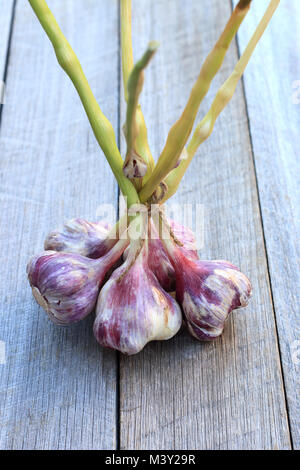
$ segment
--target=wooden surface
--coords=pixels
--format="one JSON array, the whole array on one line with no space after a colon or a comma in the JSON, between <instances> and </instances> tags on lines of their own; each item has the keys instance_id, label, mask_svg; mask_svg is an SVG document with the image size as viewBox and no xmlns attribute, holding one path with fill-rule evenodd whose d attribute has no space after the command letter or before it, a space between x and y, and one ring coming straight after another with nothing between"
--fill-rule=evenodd
<instances>
[{"instance_id":1,"label":"wooden surface","mask_svg":"<svg viewBox=\"0 0 300 470\"><path fill-rule=\"evenodd\" d=\"M94 220L100 217L99 205L105 203L112 218L118 202L117 186L91 132L78 98L68 79L58 67L51 47L26 1L17 0L9 49L12 7L0 0L0 73L6 69L6 103L3 108L0 132L0 241L0 340L6 343L6 364L0 365L0 449L281 449L300 448L299 366L291 355L296 341L300 341L299 298L299 161L297 154L299 107L293 100L293 83L300 78L299 54L300 6L297 0L284 1L257 50L233 100L218 121L211 137L199 150L171 204L179 204L176 210L178 219L182 204L198 205L204 212L202 258L226 258L241 267L253 282L253 299L247 308L232 314L221 339L211 344L200 344L183 331L171 341L149 344L141 354L128 358L103 350L96 345L91 330L92 318L68 329L53 326L32 299L25 272L28 257L42 249L44 235L67 218L81 216ZM148 128L151 147L156 158L164 143L169 128L179 116L203 60L217 38L231 10L231 1L133 0L134 53L139 57L150 39L160 40L162 46L146 72L145 86L141 100ZM124 117L120 76L118 23L119 13L117 0L77 0L75 9L73 0L49 0L49 4L79 57L101 107L119 134ZM217 88L229 74L267 2L253 1L254 5L204 103L199 118L206 110Z\"/></svg>"},{"instance_id":2,"label":"wooden surface","mask_svg":"<svg viewBox=\"0 0 300 470\"><path fill-rule=\"evenodd\" d=\"M290 419L292 438L295 448L300 448L300 363L293 361L294 353L300 360L300 272L299 268L300 252L300 177L299 154L300 106L300 56L299 51L300 29L300 4L296 1L284 1L278 14L274 16L272 25L257 51L254 63L250 64L245 76L245 92L249 116L252 145L255 161L257 177L272 290L280 347L282 365ZM246 40L262 12L262 2L258 2L247 24L239 36L240 47L245 47ZM278 47L273 47L278 39L278 31L281 39ZM259 83L258 91L253 87L252 83ZM264 79L262 80L260 70L264 70Z\"/></svg>"},{"instance_id":3,"label":"wooden surface","mask_svg":"<svg viewBox=\"0 0 300 470\"><path fill-rule=\"evenodd\" d=\"M102 154L99 150L75 92L68 79L56 64L53 50L26 0L20 0L17 4L8 69L6 103L3 108L0 149L1 161L1 260L0 265L1 291L1 340L6 342L7 364L0 366L1 406L0 448L26 449L115 448L116 441L116 353L99 349L92 333L92 318L72 328L55 328L46 318L43 312L33 301L25 274L26 264L30 256L42 250L44 237L51 229L70 217L83 216L90 219L95 218L100 203L117 204L117 187ZM94 1L82 2L78 9L74 9L73 1L51 1L51 6L79 57L103 110L117 128L118 119L118 7L109 0L102 2L102 8Z\"/></svg>"}]
</instances>

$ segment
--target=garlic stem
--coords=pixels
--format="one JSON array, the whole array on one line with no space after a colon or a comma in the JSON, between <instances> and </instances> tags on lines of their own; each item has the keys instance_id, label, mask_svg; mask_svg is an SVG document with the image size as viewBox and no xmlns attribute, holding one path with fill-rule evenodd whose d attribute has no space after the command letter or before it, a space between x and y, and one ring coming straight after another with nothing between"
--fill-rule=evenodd
<instances>
[{"instance_id":1,"label":"garlic stem","mask_svg":"<svg viewBox=\"0 0 300 470\"><path fill-rule=\"evenodd\" d=\"M124 165L124 173L126 168L131 168L132 160L139 166L138 177L144 177L147 171L147 164L139 153L136 147L136 140L138 133L138 124L141 124L137 120L138 100L143 87L144 79L144 70L152 58L158 47L158 43L152 40L149 44L147 49L141 59L136 63L129 76L127 84L128 94L125 133L127 144L127 150ZM134 172L134 168L128 172ZM133 178L133 174L128 177ZM140 160L140 166L139 164L138 160Z\"/></svg>"},{"instance_id":2,"label":"garlic stem","mask_svg":"<svg viewBox=\"0 0 300 470\"><path fill-rule=\"evenodd\" d=\"M121 16L121 37L122 59L122 70L123 76L124 96L127 103L128 99L128 90L127 85L129 76L132 70L134 65L133 54L132 42L131 25L131 0L120 0Z\"/></svg>"},{"instance_id":3,"label":"garlic stem","mask_svg":"<svg viewBox=\"0 0 300 470\"><path fill-rule=\"evenodd\" d=\"M131 0L120 0L121 12L121 38L122 60L123 83L125 100L128 101L128 89L127 85L130 74L134 66L132 42L132 38L131 27L132 23L131 18ZM144 184L150 176L154 168L155 163L149 147L147 130L143 114L140 106L138 103L136 111L136 140L135 144L137 153L142 157L147 165L147 172L143 179Z\"/></svg>"},{"instance_id":4,"label":"garlic stem","mask_svg":"<svg viewBox=\"0 0 300 470\"><path fill-rule=\"evenodd\" d=\"M126 238L120 239L118 241L103 257L99 258L99 265L103 265L103 261L108 267L108 269L110 269L120 257L121 255L129 244L129 239L127 236Z\"/></svg>"},{"instance_id":5,"label":"garlic stem","mask_svg":"<svg viewBox=\"0 0 300 470\"><path fill-rule=\"evenodd\" d=\"M176 165L187 141L191 133L200 104L210 88L210 84L223 63L224 58L230 44L247 13L250 7L251 0L240 0L233 12L214 48L207 57L202 67L197 80L192 90L187 104L179 120L170 129L166 143L152 174L147 182L139 194L141 202L145 202L152 194L157 186L169 173Z\"/></svg>"},{"instance_id":6,"label":"garlic stem","mask_svg":"<svg viewBox=\"0 0 300 470\"><path fill-rule=\"evenodd\" d=\"M139 202L139 198L133 185L125 176L122 171L123 161L117 146L114 130L110 122L102 112L94 96L77 57L63 34L56 21L45 0L28 0L42 26L49 38L54 48L58 62L72 81L78 93L86 112L96 138L106 157L123 193L127 198L128 206Z\"/></svg>"},{"instance_id":7,"label":"garlic stem","mask_svg":"<svg viewBox=\"0 0 300 470\"><path fill-rule=\"evenodd\" d=\"M269 23L281 0L271 0L271 1L264 15L251 38L245 50L229 78L224 83L220 88L217 93L209 111L202 120L196 127L193 135L187 147L188 158L183 161L165 180L168 187L168 191L163 201L164 202L175 193L183 176L198 148L212 133L216 120L231 99L236 89L238 83L258 43Z\"/></svg>"}]
</instances>

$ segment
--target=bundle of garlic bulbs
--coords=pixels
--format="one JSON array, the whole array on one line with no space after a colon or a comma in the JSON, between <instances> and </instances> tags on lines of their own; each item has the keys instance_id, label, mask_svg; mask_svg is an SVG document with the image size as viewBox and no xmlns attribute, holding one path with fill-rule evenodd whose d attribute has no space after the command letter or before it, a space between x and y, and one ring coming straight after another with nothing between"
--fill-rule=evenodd
<instances>
[{"instance_id":1,"label":"bundle of garlic bulbs","mask_svg":"<svg viewBox=\"0 0 300 470\"><path fill-rule=\"evenodd\" d=\"M278 5L280 0L272 0L233 72L218 91L208 112L196 128L188 143L199 107L223 61L230 44L250 7L251 0L240 0L215 46L205 61L181 117L171 128L164 148L155 165L148 143L146 126L139 101L144 79L144 70L157 50L159 43L151 42L142 58L134 66L131 39L131 0L121 0L121 28L124 93L127 104L126 122L124 128L127 146L124 162L118 149L112 125L103 114L95 99L77 58L44 0L28 0L53 45L59 63L72 80L83 104L96 138L106 157L126 199L128 212L112 229L106 224L89 222L83 219L70 220L61 230L50 233L46 239L44 252L32 258L28 264L27 271L34 297L56 324L65 325L81 320L95 310L94 334L100 344L129 355L139 352L149 341L170 339L179 331L183 318L190 333L199 340L210 341L220 336L230 312L237 308L246 306L251 296L250 280L236 267L225 260L207 261L198 259L194 234L190 230L164 216L163 204L175 193L188 166L202 142L210 136L217 118L230 100L250 58ZM157 208L157 218L152 216L152 206ZM175 290L176 296L170 295Z\"/></svg>"}]
</instances>

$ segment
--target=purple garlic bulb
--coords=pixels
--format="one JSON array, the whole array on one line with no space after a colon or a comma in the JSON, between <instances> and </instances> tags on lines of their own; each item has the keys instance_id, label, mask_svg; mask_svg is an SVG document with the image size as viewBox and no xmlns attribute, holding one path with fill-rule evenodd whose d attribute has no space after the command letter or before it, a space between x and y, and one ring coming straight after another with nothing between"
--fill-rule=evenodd
<instances>
[{"instance_id":1,"label":"purple garlic bulb","mask_svg":"<svg viewBox=\"0 0 300 470\"><path fill-rule=\"evenodd\" d=\"M47 237L44 244L45 250L61 251L71 253L77 253L87 257L95 259L106 254L112 247L116 243L117 239L107 239L110 227L108 224L101 222L96 223L85 221L87 220L79 218L77 219L71 219L65 223L62 230L57 230L50 233Z\"/></svg>"},{"instance_id":2,"label":"purple garlic bulb","mask_svg":"<svg viewBox=\"0 0 300 470\"><path fill-rule=\"evenodd\" d=\"M29 262L27 268L27 272L33 295L38 303L42 306L51 319L56 323L62 325L70 324L81 320L91 313L96 303L100 287L104 279L106 273L121 255L128 243L126 240L122 240L107 254L98 260L94 260L75 253L70 253L50 251L46 251L39 255L33 257Z\"/></svg>"},{"instance_id":3,"label":"purple garlic bulb","mask_svg":"<svg viewBox=\"0 0 300 470\"><path fill-rule=\"evenodd\" d=\"M118 350L127 355L135 354L141 351L148 342L155 340L167 340L174 336L181 327L182 317L180 308L174 299L163 290L153 273L148 266L147 241L139 253L136 247L137 242L131 242L130 250L124 264L113 273L110 279L101 290L96 307L96 317L94 325L94 334L98 342L105 347Z\"/></svg>"},{"instance_id":4,"label":"purple garlic bulb","mask_svg":"<svg viewBox=\"0 0 300 470\"><path fill-rule=\"evenodd\" d=\"M175 290L175 272L163 245L159 237L156 229L152 221L150 219L149 226L149 236L148 249L149 253L148 258L148 264L150 269L152 270L160 284L165 291L170 292ZM194 259L198 259L195 236L190 229L179 224L170 219L169 223L174 234L182 244L180 248L186 255ZM123 254L125 260L129 250L129 246Z\"/></svg>"},{"instance_id":5,"label":"purple garlic bulb","mask_svg":"<svg viewBox=\"0 0 300 470\"><path fill-rule=\"evenodd\" d=\"M188 328L191 334L199 340L208 341L216 339L222 334L225 322L232 311L240 307L244 307L248 304L252 291L251 284L248 278L235 266L226 261L219 260L213 261L209 261L195 260L187 257L171 242L169 242L168 252L176 274L176 297L182 307Z\"/></svg>"}]
</instances>

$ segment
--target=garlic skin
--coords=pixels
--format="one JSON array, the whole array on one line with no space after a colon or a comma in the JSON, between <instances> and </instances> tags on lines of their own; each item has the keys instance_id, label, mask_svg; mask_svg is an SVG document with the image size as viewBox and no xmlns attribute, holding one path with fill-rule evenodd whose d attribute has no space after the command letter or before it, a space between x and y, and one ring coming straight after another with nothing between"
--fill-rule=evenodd
<instances>
[{"instance_id":1,"label":"garlic skin","mask_svg":"<svg viewBox=\"0 0 300 470\"><path fill-rule=\"evenodd\" d=\"M124 264L114 272L110 279L101 290L96 307L96 317L94 325L94 335L98 342L105 347L118 350L127 355L132 355L141 351L148 342L155 340L167 340L174 336L180 329L182 322L182 317L180 308L174 299L163 290L153 273L148 266L147 260L148 256L146 242L138 255L135 243L131 243L129 254Z\"/></svg>"},{"instance_id":2,"label":"garlic skin","mask_svg":"<svg viewBox=\"0 0 300 470\"><path fill-rule=\"evenodd\" d=\"M170 292L175 290L175 272L160 238L158 237L158 233L151 219L149 223L148 260L148 265L158 280L160 285L165 291ZM196 248L196 242L194 234L189 228L183 226L170 219L169 223L174 234L182 244L180 248L184 254L194 259L198 259L198 256ZM129 251L129 250L128 246L123 255L125 260Z\"/></svg>"},{"instance_id":3,"label":"garlic skin","mask_svg":"<svg viewBox=\"0 0 300 470\"><path fill-rule=\"evenodd\" d=\"M87 257L95 259L105 255L117 240L105 240L109 233L110 225L102 222L93 223L81 218L76 218L66 222L61 230L55 230L48 235L44 243L44 249L60 252L77 253Z\"/></svg>"},{"instance_id":4,"label":"garlic skin","mask_svg":"<svg viewBox=\"0 0 300 470\"><path fill-rule=\"evenodd\" d=\"M161 286L165 291L170 292L175 290L175 272L173 267L169 260L168 256L164 249L160 239L149 239L149 251L148 264L150 269L154 274L158 281Z\"/></svg>"},{"instance_id":5,"label":"garlic skin","mask_svg":"<svg viewBox=\"0 0 300 470\"><path fill-rule=\"evenodd\" d=\"M130 154L126 155L126 158L124 162L123 168L123 172L126 177L130 179L135 178L141 178L145 176L147 172L147 164L139 154L133 150L132 150Z\"/></svg>"},{"instance_id":6,"label":"garlic skin","mask_svg":"<svg viewBox=\"0 0 300 470\"><path fill-rule=\"evenodd\" d=\"M46 251L32 258L27 265L27 274L35 300L41 305L54 323L61 325L65 325L80 321L92 312L95 306L100 288L107 272L121 255L129 242L123 241L117 244L108 254L98 260L94 260L75 253L70 253L50 251Z\"/></svg>"},{"instance_id":7,"label":"garlic skin","mask_svg":"<svg viewBox=\"0 0 300 470\"><path fill-rule=\"evenodd\" d=\"M182 225L171 219L168 221L174 236L183 244L179 248L184 254L190 258L195 259L199 259L196 244L196 240L194 232L188 227Z\"/></svg>"},{"instance_id":8,"label":"garlic skin","mask_svg":"<svg viewBox=\"0 0 300 470\"><path fill-rule=\"evenodd\" d=\"M251 284L249 280L237 267L226 261L220 260L212 261L192 260L183 255L177 248L173 248L172 261L176 274L176 297L183 309L188 329L193 336L198 339L204 341L210 341L216 339L222 334L225 323L229 315L233 310L247 305L251 296L252 292Z\"/></svg>"},{"instance_id":9,"label":"garlic skin","mask_svg":"<svg viewBox=\"0 0 300 470\"><path fill-rule=\"evenodd\" d=\"M27 272L29 280L35 299L45 310L53 322L61 325L65 325L79 321L88 315L93 309L97 299L101 277L97 263L95 261L77 254L62 253L51 251L47 251L32 258L27 267Z\"/></svg>"}]
</instances>

